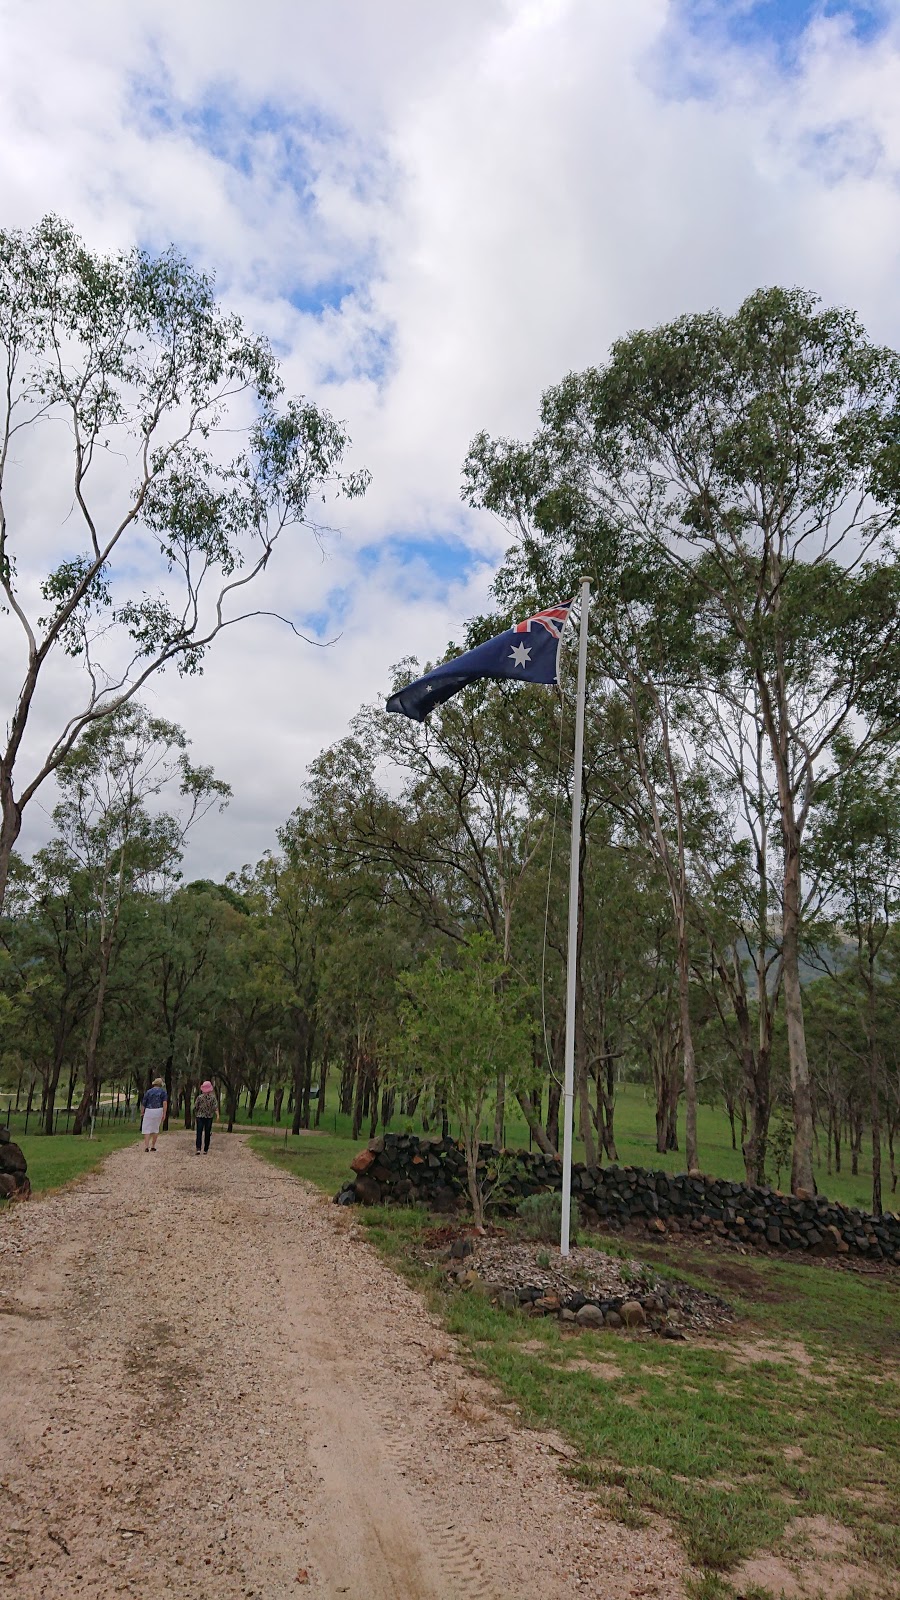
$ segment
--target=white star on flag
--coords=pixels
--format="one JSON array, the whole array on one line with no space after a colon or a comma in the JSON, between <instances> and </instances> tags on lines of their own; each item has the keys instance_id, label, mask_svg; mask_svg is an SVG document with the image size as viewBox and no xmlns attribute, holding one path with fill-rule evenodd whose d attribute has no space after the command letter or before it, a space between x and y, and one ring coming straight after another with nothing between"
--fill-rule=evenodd
<instances>
[{"instance_id":1,"label":"white star on flag","mask_svg":"<svg viewBox=\"0 0 900 1600\"><path fill-rule=\"evenodd\" d=\"M529 660L531 655L531 649L522 643L512 648L510 654L516 665L523 668Z\"/></svg>"}]
</instances>

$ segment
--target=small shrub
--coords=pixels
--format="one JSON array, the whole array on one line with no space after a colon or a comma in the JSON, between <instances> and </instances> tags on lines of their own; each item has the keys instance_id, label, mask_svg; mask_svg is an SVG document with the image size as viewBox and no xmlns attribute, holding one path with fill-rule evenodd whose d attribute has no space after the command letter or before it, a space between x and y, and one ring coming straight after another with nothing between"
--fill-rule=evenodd
<instances>
[{"instance_id":1,"label":"small shrub","mask_svg":"<svg viewBox=\"0 0 900 1600\"><path fill-rule=\"evenodd\" d=\"M550 1258L547 1251L542 1250L536 1254L536 1265L541 1268L546 1270L550 1265Z\"/></svg>"},{"instance_id":2,"label":"small shrub","mask_svg":"<svg viewBox=\"0 0 900 1600\"><path fill-rule=\"evenodd\" d=\"M559 1192L531 1195L521 1202L518 1209L518 1231L523 1239L548 1243L557 1243L560 1237L562 1213L562 1201ZM570 1240L575 1244L578 1224L577 1209L573 1201L570 1207Z\"/></svg>"},{"instance_id":3,"label":"small shrub","mask_svg":"<svg viewBox=\"0 0 900 1600\"><path fill-rule=\"evenodd\" d=\"M499 1151L496 1155L481 1180L480 1187L485 1208L507 1206L513 1201L512 1186L521 1181L525 1174L518 1156L515 1152Z\"/></svg>"}]
</instances>

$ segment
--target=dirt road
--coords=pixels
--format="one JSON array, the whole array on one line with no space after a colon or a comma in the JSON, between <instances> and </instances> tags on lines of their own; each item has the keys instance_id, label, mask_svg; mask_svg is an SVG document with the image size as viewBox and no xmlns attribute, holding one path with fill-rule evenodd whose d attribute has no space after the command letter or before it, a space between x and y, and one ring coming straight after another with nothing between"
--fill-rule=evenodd
<instances>
[{"instance_id":1,"label":"dirt road","mask_svg":"<svg viewBox=\"0 0 900 1600\"><path fill-rule=\"evenodd\" d=\"M347 1213L253 1154L240 1136L217 1135L208 1157L195 1158L189 1134L165 1135L154 1157L137 1146L117 1153L83 1183L0 1216L0 1579L19 1600L105 1600L111 1596L281 1600L306 1593L327 1600L556 1600L574 1593L680 1600L682 1559L663 1528L631 1530L602 1519L589 1498L560 1475L560 1456L538 1435L522 1431L490 1392L469 1377L417 1296L374 1255Z\"/></svg>"}]
</instances>

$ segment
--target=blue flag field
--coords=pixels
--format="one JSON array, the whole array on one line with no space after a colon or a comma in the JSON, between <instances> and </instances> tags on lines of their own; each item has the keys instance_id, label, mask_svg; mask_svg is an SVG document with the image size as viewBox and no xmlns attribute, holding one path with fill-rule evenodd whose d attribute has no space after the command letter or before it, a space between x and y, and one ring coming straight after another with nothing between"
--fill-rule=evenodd
<instances>
[{"instance_id":1,"label":"blue flag field","mask_svg":"<svg viewBox=\"0 0 900 1600\"><path fill-rule=\"evenodd\" d=\"M551 684L558 682L558 658L561 636L573 602L569 601L541 611L499 635L439 666L394 694L388 699L386 709L403 715L417 722L423 722L431 711L474 681L481 679L514 679L532 683Z\"/></svg>"}]
</instances>

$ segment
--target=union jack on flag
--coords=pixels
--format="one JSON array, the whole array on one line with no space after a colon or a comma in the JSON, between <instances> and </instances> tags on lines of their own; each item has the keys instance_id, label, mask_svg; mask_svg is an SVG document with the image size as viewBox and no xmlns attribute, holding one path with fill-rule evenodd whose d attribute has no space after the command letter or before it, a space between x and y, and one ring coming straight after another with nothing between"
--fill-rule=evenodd
<instances>
[{"instance_id":1,"label":"union jack on flag","mask_svg":"<svg viewBox=\"0 0 900 1600\"><path fill-rule=\"evenodd\" d=\"M545 628L557 641L561 636L563 627L568 619L571 601L564 604L542 610L524 621L517 624L513 631L520 633L531 632L533 627L538 626Z\"/></svg>"},{"instance_id":2,"label":"union jack on flag","mask_svg":"<svg viewBox=\"0 0 900 1600\"><path fill-rule=\"evenodd\" d=\"M542 610L481 645L439 666L392 695L387 703L387 710L399 713L421 723L433 708L450 698L470 683L479 679L520 679L534 683L552 684L558 682L558 657L561 638L573 600ZM522 635L530 636L527 644Z\"/></svg>"}]
</instances>

